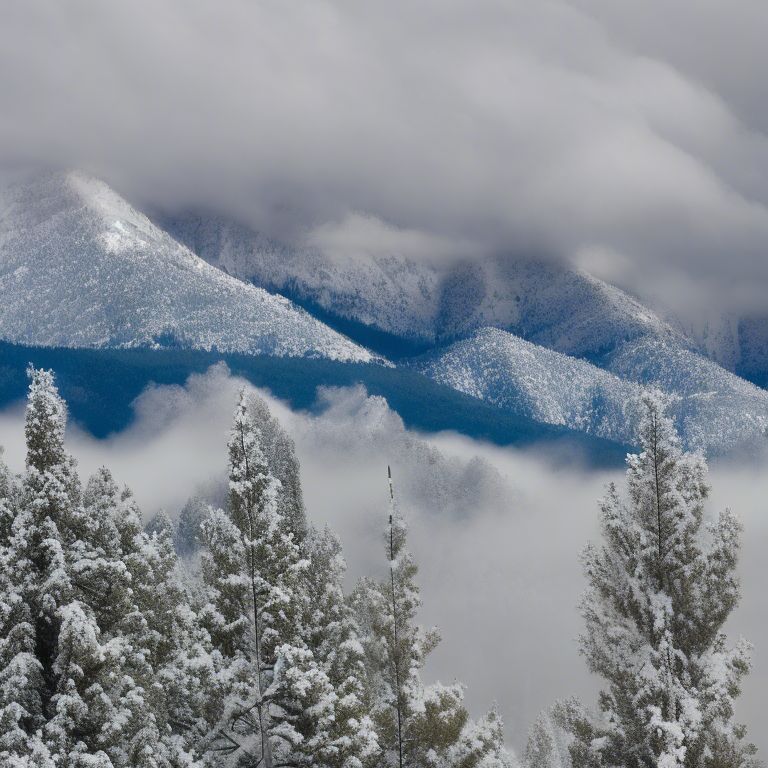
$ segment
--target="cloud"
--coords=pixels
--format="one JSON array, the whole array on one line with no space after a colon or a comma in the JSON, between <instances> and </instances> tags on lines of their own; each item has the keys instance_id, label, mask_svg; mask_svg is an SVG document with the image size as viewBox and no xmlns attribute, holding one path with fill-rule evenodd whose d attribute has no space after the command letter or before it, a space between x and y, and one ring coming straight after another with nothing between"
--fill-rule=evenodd
<instances>
[{"instance_id":1,"label":"cloud","mask_svg":"<svg viewBox=\"0 0 768 768\"><path fill-rule=\"evenodd\" d=\"M410 544L420 565L424 624L440 627L444 640L429 661L427 677L466 682L470 710L479 716L495 699L505 719L510 742L519 750L537 713L559 697L577 694L594 703L597 682L589 676L574 641L583 627L576 608L584 584L578 556L586 541L597 539L597 501L609 479L621 480L620 474L570 467L542 453L499 448L451 434L429 435L410 432L382 398L367 395L362 387L322 390L312 412L294 412L265 392L271 408L296 441L309 515L318 524L329 523L342 538L352 580L363 574L383 575L386 565L381 534L388 514L387 464L391 464L399 503L410 524ZM238 388L245 383L231 376L222 365L191 377L184 387L166 386L147 389L136 402L136 421L125 431L103 442L70 428L67 439L84 475L106 463L119 481L131 485L147 517L162 506L174 515L192 492L220 481L225 470L227 434ZM768 536L764 499L768 498L768 474L763 467L742 468L716 464L711 475L713 490L709 511L729 506L743 518L746 528L741 566L745 598L730 623L731 637L743 634L755 643L755 664L737 711L762 749L768 749L761 726L768 701L764 682L768 669L768 629L762 592ZM17 470L23 466L23 414L19 408L0 412L0 431L10 465Z\"/></svg>"},{"instance_id":2,"label":"cloud","mask_svg":"<svg viewBox=\"0 0 768 768\"><path fill-rule=\"evenodd\" d=\"M303 244L339 261L360 260L364 258L387 257L395 256L412 260L422 260L427 259L438 262L464 256L472 251L473 245L466 241L443 238L417 230L394 227L373 216L350 213L340 221L328 221L313 228L306 235Z\"/></svg>"},{"instance_id":3,"label":"cloud","mask_svg":"<svg viewBox=\"0 0 768 768\"><path fill-rule=\"evenodd\" d=\"M217 207L279 237L326 236L350 249L445 250L448 242L477 255L493 250L549 252L570 256L585 252L616 253L605 274L626 286L667 304L763 310L768 268L763 248L768 235L768 185L766 178L768 114L758 74L766 68L764 3L753 1L618 4L599 0L530 3L523 0L349 2L345 0L233 1L224 5L197 0L73 1L61 7L39 0L11 0L4 10L0 41L0 153L6 165L35 161L86 166L140 199L165 206L201 204Z\"/></svg>"}]
</instances>

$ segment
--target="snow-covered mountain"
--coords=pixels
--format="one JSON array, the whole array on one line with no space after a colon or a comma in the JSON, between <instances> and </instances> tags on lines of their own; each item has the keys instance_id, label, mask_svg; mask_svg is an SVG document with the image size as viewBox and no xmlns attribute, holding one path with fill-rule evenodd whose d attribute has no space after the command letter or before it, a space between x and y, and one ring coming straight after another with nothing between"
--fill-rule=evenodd
<instances>
[{"instance_id":1,"label":"snow-covered mountain","mask_svg":"<svg viewBox=\"0 0 768 768\"><path fill-rule=\"evenodd\" d=\"M724 367L764 387L768 387L768 314L752 314L741 316L730 314L716 314L686 329L687 334L696 341L698 347L704 351L708 357Z\"/></svg>"},{"instance_id":2,"label":"snow-covered mountain","mask_svg":"<svg viewBox=\"0 0 768 768\"><path fill-rule=\"evenodd\" d=\"M545 423L561 425L629 445L634 441L638 415L638 404L644 388L650 386L660 389L672 397L671 408L685 442L689 447L715 454L723 454L745 444L765 445L768 432L768 393L695 353L649 336L625 343L608 359L606 369L533 344L502 330L487 327L447 347L428 354L413 362L416 368L438 382L513 412Z\"/></svg>"},{"instance_id":3,"label":"snow-covered mountain","mask_svg":"<svg viewBox=\"0 0 768 768\"><path fill-rule=\"evenodd\" d=\"M624 292L565 262L517 256L456 260L448 264L397 256L329 255L317 249L289 248L222 218L188 215L164 220L165 226L206 260L247 281L295 297L327 317L358 322L348 333L359 341L367 337L360 327L371 328L405 340L419 342L426 352L413 366L438 382L498 406L545 423L558 424L628 444L634 439L635 405L643 385L653 384L671 395L683 437L690 446L720 453L752 440L764 445L768 419L768 394L702 355L735 347L723 364L733 371L759 370L768 346L768 331L756 321L711 329L703 336L685 332Z\"/></svg>"},{"instance_id":4,"label":"snow-covered mountain","mask_svg":"<svg viewBox=\"0 0 768 768\"><path fill-rule=\"evenodd\" d=\"M315 249L296 249L266 237L234 222L220 217L186 214L174 217L159 217L158 222L175 237L208 262L243 280L298 299L334 316L358 322L397 337L430 344L435 340L435 323L440 311L439 292L442 277L438 266L397 256L385 257L368 257L364 255L330 257Z\"/></svg>"},{"instance_id":5,"label":"snow-covered mountain","mask_svg":"<svg viewBox=\"0 0 768 768\"><path fill-rule=\"evenodd\" d=\"M322 357L336 360L366 362L373 360L372 354L279 296L240 281L211 266L152 223L105 184L80 173L52 173L6 187L0 196L0 339L28 345L80 347L142 347L175 346L257 354Z\"/></svg>"},{"instance_id":6,"label":"snow-covered mountain","mask_svg":"<svg viewBox=\"0 0 768 768\"><path fill-rule=\"evenodd\" d=\"M464 339L415 360L413 366L435 381L498 406L545 423L566 426L628 445L632 443L642 386L628 382L583 360L567 356L526 341L508 332L494 328L483 328Z\"/></svg>"},{"instance_id":7,"label":"snow-covered mountain","mask_svg":"<svg viewBox=\"0 0 768 768\"><path fill-rule=\"evenodd\" d=\"M450 341L483 327L500 327L541 345L570 355L594 359L629 339L649 335L685 343L684 337L633 297L579 269L558 261L516 256L460 260L445 264L392 255L329 255L317 249L299 249L288 247L222 218L187 215L161 219L163 226L208 262L241 279L296 298L331 315L363 324L394 336L427 344Z\"/></svg>"},{"instance_id":8,"label":"snow-covered mountain","mask_svg":"<svg viewBox=\"0 0 768 768\"><path fill-rule=\"evenodd\" d=\"M712 361L690 350L648 337L627 343L615 351L606 362L606 368L617 376L644 385L657 387L679 399L675 407L681 432L690 446L723 453L739 446L752 443L764 447L768 444L768 391L757 386L726 370Z\"/></svg>"},{"instance_id":9,"label":"snow-covered mountain","mask_svg":"<svg viewBox=\"0 0 768 768\"><path fill-rule=\"evenodd\" d=\"M398 363L393 371L403 393L433 387L422 376L504 411L507 418L560 426L625 445L633 443L639 397L646 386L656 386L673 396L675 414L687 445L720 454L746 444L765 444L768 431L768 392L742 379L695 351L703 345L618 289L562 262L512 256L444 262L390 255L329 255L319 250L290 248L223 219L193 215L150 220L105 184L79 172L37 176L0 193L0 340L31 346L162 349L167 347L259 356L313 358L336 363L386 362L382 346L389 344ZM768 330L757 321L736 326L741 366L766 358ZM727 328L706 338L725 350ZM354 371L343 364L333 380L354 379ZM299 361L303 377L310 365ZM314 378L301 385L312 391Z\"/></svg>"}]
</instances>

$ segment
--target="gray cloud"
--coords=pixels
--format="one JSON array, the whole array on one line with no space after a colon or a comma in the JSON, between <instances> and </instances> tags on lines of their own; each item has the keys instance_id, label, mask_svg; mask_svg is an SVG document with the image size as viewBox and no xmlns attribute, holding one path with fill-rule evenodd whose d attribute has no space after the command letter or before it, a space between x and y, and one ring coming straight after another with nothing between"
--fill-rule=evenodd
<instances>
[{"instance_id":1,"label":"gray cloud","mask_svg":"<svg viewBox=\"0 0 768 768\"><path fill-rule=\"evenodd\" d=\"M282 237L299 237L318 230L314 240L349 243L350 223L363 216L370 251L404 241L407 249L458 243L469 252L530 249L565 254L652 299L679 306L764 309L768 274L767 112L760 75L767 65L762 37L767 11L760 1L615 4L601 0L532 3L521 0L356 2L325 0L214 3L182 0L56 4L35 0L12 0L4 7L0 44L0 146L5 165L32 160L90 167L143 201L169 205L212 204Z\"/></svg>"},{"instance_id":2,"label":"gray cloud","mask_svg":"<svg viewBox=\"0 0 768 768\"><path fill-rule=\"evenodd\" d=\"M381 398L368 396L362 388L324 390L313 413L294 412L264 392L272 409L296 441L309 515L318 524L328 523L341 535L350 569L350 581L362 574L381 574L386 566L380 538L389 503L385 466L392 463L398 499L411 527L411 545L419 563L424 602L422 622L440 627L444 640L429 662L428 677L466 682L470 709L478 715L496 699L506 721L509 740L519 750L537 713L558 697L577 694L593 702L597 683L589 677L574 640L583 628L575 606L584 587L578 557L583 544L597 536L597 501L608 481L620 475L556 465L544 454L502 449L450 434L431 436L409 432ZM147 517L162 506L174 515L191 492L221 478L225 470L227 432L240 381L217 366L204 375L191 376L186 386L149 388L137 401L134 425L107 441L100 441L71 428L67 439L85 474L106 463L120 482L130 483ZM737 710L763 750L768 749L762 727L768 696L764 682L768 673L768 627L762 594L768 533L764 499L768 498L768 473L763 465L739 468L723 465L712 468L712 512L727 505L739 513L746 525L742 564L744 599L728 629L734 637L741 633L755 643L755 666ZM23 413L17 408L0 412L0 439L6 447L8 463L17 470L23 466Z\"/></svg>"}]
</instances>

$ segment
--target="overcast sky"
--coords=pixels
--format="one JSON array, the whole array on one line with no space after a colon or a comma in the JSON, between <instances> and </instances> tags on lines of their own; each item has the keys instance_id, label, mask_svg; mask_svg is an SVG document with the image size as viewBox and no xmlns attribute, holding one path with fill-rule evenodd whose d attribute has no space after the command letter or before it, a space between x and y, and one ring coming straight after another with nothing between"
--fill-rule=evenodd
<instances>
[{"instance_id":1,"label":"overcast sky","mask_svg":"<svg viewBox=\"0 0 768 768\"><path fill-rule=\"evenodd\" d=\"M37 162L87 167L140 200L177 207L193 203L213 206L287 239L318 230L328 239L366 220L366 236L397 244L399 233L422 247L481 256L491 250L534 251L564 255L642 295L681 305L735 310L765 309L768 263L764 250L768 232L768 104L764 92L768 6L763 0L654 0L549 2L545 0L226 0L133 0L126 2L5 0L0 27L0 158L4 167Z\"/></svg>"}]
</instances>

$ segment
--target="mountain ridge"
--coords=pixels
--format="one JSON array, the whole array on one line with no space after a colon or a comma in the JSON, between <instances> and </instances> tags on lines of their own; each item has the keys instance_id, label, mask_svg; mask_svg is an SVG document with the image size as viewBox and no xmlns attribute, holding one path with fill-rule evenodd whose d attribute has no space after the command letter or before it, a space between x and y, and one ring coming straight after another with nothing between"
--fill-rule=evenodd
<instances>
[{"instance_id":1,"label":"mountain ridge","mask_svg":"<svg viewBox=\"0 0 768 768\"><path fill-rule=\"evenodd\" d=\"M85 347L184 346L225 351L298 356L315 356L362 362L383 361L280 297L224 274L182 246L102 182L79 172L47 174L5 189L0 200L0 332L5 340L24 344Z\"/></svg>"},{"instance_id":2,"label":"mountain ridge","mask_svg":"<svg viewBox=\"0 0 768 768\"><path fill-rule=\"evenodd\" d=\"M623 444L633 444L641 412L640 403L643 393L656 388L668 396L670 408L686 447L716 455L722 455L746 445L762 448L768 447L768 393L694 353L649 337L629 341L611 354L605 368L531 343L500 329L488 328L478 330L471 336L417 358L410 364L433 380L485 401L545 423L564 426Z\"/></svg>"},{"instance_id":3,"label":"mountain ridge","mask_svg":"<svg viewBox=\"0 0 768 768\"><path fill-rule=\"evenodd\" d=\"M768 394L699 354L691 338L623 291L561 261L507 256L458 260L443 264L390 254L332 257L316 249L294 249L221 218L147 216L102 182L78 171L45 175L0 192L0 340L34 347L184 349L250 356L274 372L284 370L267 360L286 358L324 360L350 366L373 364L390 368L404 381L402 389L387 383L405 408L428 408L424 395L434 382L485 405L474 410L487 419L486 405L523 422L563 428L624 446L633 443L638 401L649 386L669 394L673 411L687 446L720 455L745 445L765 446L768 433ZM330 380L352 383L352 376L335 371Z\"/></svg>"},{"instance_id":4,"label":"mountain ridge","mask_svg":"<svg viewBox=\"0 0 768 768\"><path fill-rule=\"evenodd\" d=\"M451 342L482 327L498 327L542 345L573 356L596 359L624 341L647 333L692 344L683 334L628 294L580 270L556 260L507 255L483 259L452 260L448 265L396 255L329 256L317 248L292 248L222 217L193 214L157 218L172 234L210 263L235 276L270 290L298 297L306 305L408 341L431 345Z\"/></svg>"}]
</instances>

